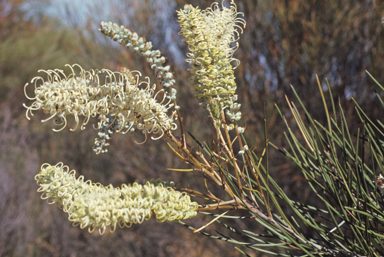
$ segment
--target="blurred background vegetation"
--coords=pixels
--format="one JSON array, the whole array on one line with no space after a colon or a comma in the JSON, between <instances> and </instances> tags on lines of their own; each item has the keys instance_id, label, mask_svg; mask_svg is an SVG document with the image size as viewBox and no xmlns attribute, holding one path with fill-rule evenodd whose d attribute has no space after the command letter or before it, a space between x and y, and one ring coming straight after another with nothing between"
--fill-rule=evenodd
<instances>
[{"instance_id":1,"label":"blurred background vegetation","mask_svg":"<svg viewBox=\"0 0 384 257\"><path fill-rule=\"evenodd\" d=\"M123 66L139 70L146 76L151 76L151 70L140 57L104 39L97 31L100 21L111 21L122 24L144 36L167 56L177 82L179 103L186 127L198 140L210 143L212 128L207 114L193 97L185 62L186 44L181 40L175 12L188 2L204 9L214 1L158 0L113 0L106 6L103 1L87 1L80 7L71 2L40 0L0 0L0 7L0 246L0 256L239 256L233 245L194 234L180 225L171 223L158 223L153 219L142 224L101 236L72 226L65 213L41 200L34 177L44 162L54 164L61 161L88 179L115 186L144 179L157 178L176 181L177 186L204 190L199 174L173 172L166 168L187 168L170 150L162 139L138 145L134 141L142 142L140 135L117 135L113 138L108 155L94 156L91 150L96 133L89 124L87 130L71 132L68 128L57 134L52 131L53 123L40 123L47 115L38 112L32 121L27 121L22 103L30 104L23 94L23 86L38 74L39 69L63 69L65 64L79 63L84 69L99 68L118 70ZM264 117L267 117L267 129L270 140L279 146L286 147L283 134L285 127L273 105L277 102L289 121L293 121L285 103L285 95L291 96L290 84L294 86L314 119L324 121L323 109L315 81L316 73L324 85L326 77L330 82L335 100L341 102L350 125L359 126L351 99L353 96L371 118L381 118L381 113L374 97L374 85L364 71L368 70L380 83L384 82L383 61L383 28L381 24L382 10L375 6L372 0L281 0L261 1L237 0L238 10L244 13L247 25L239 42L240 47L234 56L242 62L236 70L239 100L242 105L243 121L246 125L246 139L260 154L263 149ZM300 171L281 154L271 150L269 156L271 174L280 184L283 190L298 202L310 202L311 193ZM255 231L261 229L245 221L233 221L233 226ZM188 223L198 227L204 225L210 218L199 215ZM221 228L212 225L205 229L212 233Z\"/></svg>"}]
</instances>

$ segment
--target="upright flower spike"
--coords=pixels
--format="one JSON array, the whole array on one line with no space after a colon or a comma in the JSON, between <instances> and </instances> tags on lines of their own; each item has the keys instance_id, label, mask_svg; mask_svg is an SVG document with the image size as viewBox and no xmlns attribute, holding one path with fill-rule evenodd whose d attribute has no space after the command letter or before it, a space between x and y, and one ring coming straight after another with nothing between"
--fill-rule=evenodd
<instances>
[{"instance_id":1,"label":"upright flower spike","mask_svg":"<svg viewBox=\"0 0 384 257\"><path fill-rule=\"evenodd\" d=\"M149 220L154 212L157 221L161 222L168 221L177 221L194 217L197 213L198 203L192 202L187 194L176 191L169 187L165 188L162 183L154 183L148 182L143 185L136 183L115 188L112 185L104 186L98 183L95 184L90 181L84 181L83 175L76 179L74 170L69 171L69 167L59 163L54 166L47 164L43 164L40 171L35 177L36 181L39 186L38 192L42 192L41 199L47 199L50 204L55 204L69 215L69 219L75 226L78 225L82 228L88 227L88 231L92 232L98 227L100 235L104 233L106 228L109 227L110 231L114 232L118 224L121 228L129 227L133 224L140 224L145 220Z\"/></svg>"},{"instance_id":2,"label":"upright flower spike","mask_svg":"<svg viewBox=\"0 0 384 257\"><path fill-rule=\"evenodd\" d=\"M194 89L196 93L195 97L202 100L202 105L209 110L213 99L217 100L221 107L225 112L231 123L238 121L241 117L239 110L241 104L237 104L236 85L233 69L231 62L235 61L238 65L239 61L233 58L233 54L238 47L237 39L239 35L238 28L242 33L242 26L245 26L245 21L240 17L235 4L232 0L230 8L224 6L220 7L218 3L214 3L211 7L203 11L190 5L185 5L183 10L178 11L178 19L181 29L181 33L188 44L190 52L186 61L190 63L191 67L190 71L194 74L191 80L194 84ZM229 124L229 129L233 128L234 124ZM218 121L219 118L212 117ZM235 42L234 46L230 45Z\"/></svg>"},{"instance_id":3,"label":"upright flower spike","mask_svg":"<svg viewBox=\"0 0 384 257\"><path fill-rule=\"evenodd\" d=\"M27 109L26 115L29 120L29 115L33 116L33 111L41 109L50 116L46 121L55 117L61 121L62 128L54 131L61 131L67 124L67 115L73 115L76 122L76 128L79 122L79 116L85 116L80 129L84 129L90 118L98 116L100 120L98 125L99 135L95 142L95 153L105 152L104 146L108 145L108 140L115 131L125 133L136 129L140 130L145 134L151 133L163 135L165 130L176 130L175 118L173 114L169 116L167 112L173 105L169 99L165 102L167 93L164 93L163 101L157 102L156 97L162 90L155 93L155 87L150 87L148 77L146 81L140 81L140 73L124 69L120 72L113 72L106 69L85 71L78 65L68 66L71 71L69 75L65 74L63 70L39 70L47 74L47 78L39 77L33 78L31 82L35 85L34 97L28 97L26 93L27 82L25 86L25 93L28 99L34 100L31 106L24 105ZM76 67L79 71L75 72Z\"/></svg>"}]
</instances>

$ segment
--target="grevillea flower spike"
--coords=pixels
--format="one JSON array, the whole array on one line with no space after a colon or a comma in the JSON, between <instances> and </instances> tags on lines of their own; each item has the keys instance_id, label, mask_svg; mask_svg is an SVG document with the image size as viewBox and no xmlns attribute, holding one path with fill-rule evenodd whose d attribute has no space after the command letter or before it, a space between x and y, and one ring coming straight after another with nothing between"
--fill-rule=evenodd
<instances>
[{"instance_id":1,"label":"grevillea flower spike","mask_svg":"<svg viewBox=\"0 0 384 257\"><path fill-rule=\"evenodd\" d=\"M100 235L104 233L106 228L109 227L112 233L118 224L121 228L129 227L133 224L141 224L144 220L148 220L154 213L158 222L171 221L176 221L193 217L198 213L196 211L198 206L196 202L191 202L190 198L187 194L176 191L169 187L164 187L162 183L156 184L149 182L142 185L135 182L131 185L124 185L116 188L111 185L106 186L88 181L84 181L83 175L76 179L74 170L69 171L69 167L59 163L54 166L47 164L43 164L40 171L35 178L39 186L38 192L42 192L41 199L47 199L50 204L55 204L69 215L69 219L74 225L78 225L82 228L88 227L89 232L93 232L98 227Z\"/></svg>"},{"instance_id":2,"label":"grevillea flower spike","mask_svg":"<svg viewBox=\"0 0 384 257\"><path fill-rule=\"evenodd\" d=\"M242 29L245 25L244 19L240 18L234 1L231 1L230 9L224 6L220 7L218 3L214 3L211 7L203 11L196 7L189 5L185 5L183 10L178 11L178 19L181 29L181 33L188 44L190 52L186 61L190 63L191 67L190 71L193 73L192 81L196 92L195 98L202 100L201 105L210 110L213 108L212 104L217 105L225 112L231 123L227 128L231 129L234 127L233 123L238 121L241 117L241 113L239 112L240 104L237 103L236 86L233 68L231 62L235 62L237 67L239 61L233 58L233 54L238 47L237 39L239 35L238 28L242 34ZM219 122L220 117L213 117Z\"/></svg>"},{"instance_id":3,"label":"grevillea flower spike","mask_svg":"<svg viewBox=\"0 0 384 257\"><path fill-rule=\"evenodd\" d=\"M140 130L146 135L152 133L161 135L152 139L160 138L168 130L175 130L177 126L174 121L174 114L168 115L168 110L174 106L170 99L166 99L167 93L163 92L163 99L160 103L156 101L156 96L164 90L155 92L155 86L151 87L148 79L141 81L139 72L134 72L124 69L120 72L113 72L107 69L86 71L78 65L68 66L71 72L67 76L63 70L40 70L48 75L46 79L40 76L33 78L31 83L35 84L34 97L28 97L26 93L26 89L29 84L24 85L27 98L34 101L31 106L24 105L27 109L26 115L29 120L34 111L41 109L50 116L46 121L56 117L62 126L60 129L53 131L59 131L65 128L67 124L67 115L73 115L76 122L76 128L79 123L79 117L84 115L84 120L81 125L81 129L85 129L85 125L89 122L90 117L97 117L101 120L98 125L99 136L95 141L95 146L94 150L96 154L107 151L102 147L108 145L107 141L114 132L126 133L135 130Z\"/></svg>"}]
</instances>

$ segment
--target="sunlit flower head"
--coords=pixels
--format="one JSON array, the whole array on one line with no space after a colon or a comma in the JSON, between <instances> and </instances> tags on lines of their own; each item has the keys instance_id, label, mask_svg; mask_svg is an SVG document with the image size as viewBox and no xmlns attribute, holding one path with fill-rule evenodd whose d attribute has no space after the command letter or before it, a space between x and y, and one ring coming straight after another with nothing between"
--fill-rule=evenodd
<instances>
[{"instance_id":1,"label":"sunlit flower head","mask_svg":"<svg viewBox=\"0 0 384 257\"><path fill-rule=\"evenodd\" d=\"M177 221L194 217L198 206L196 202L191 202L189 195L176 191L169 187L164 187L162 183L154 183L148 182L143 185L136 183L129 185L124 184L120 187L106 186L88 181L84 181L83 175L76 179L74 170L69 171L69 167L59 163L54 166L47 164L43 164L40 171L35 178L39 187L38 192L42 192L41 199L47 199L50 204L55 204L69 215L69 219L74 225L78 225L82 228L88 227L88 231L93 232L97 227L102 235L108 226L112 233L118 224L121 228L129 227L133 224L141 224L144 220L148 220L154 213L158 222L171 221Z\"/></svg>"},{"instance_id":2,"label":"sunlit flower head","mask_svg":"<svg viewBox=\"0 0 384 257\"><path fill-rule=\"evenodd\" d=\"M231 62L235 62L237 66L240 62L233 58L233 54L238 47L237 39L239 35L238 28L242 33L242 26L245 26L245 21L239 17L236 6L232 0L229 8L214 2L210 8L202 11L197 7L189 5L185 5L183 10L178 11L178 22L180 23L181 33L188 44L190 52L187 61L191 66L190 70L193 74L192 80L196 93L195 97L202 100L202 105L209 110L209 103L215 98L221 106L221 108L226 110L226 113L231 122L238 121L242 115L238 111L241 105L233 103L237 100L236 90L236 86L233 68Z\"/></svg>"},{"instance_id":3,"label":"sunlit flower head","mask_svg":"<svg viewBox=\"0 0 384 257\"><path fill-rule=\"evenodd\" d=\"M110 120L109 124L114 123L113 127L113 131L125 133L136 129L140 130L145 134L153 133L163 135L165 130L172 130L176 129L175 118L173 114L167 115L168 111L173 105L170 99L165 100L167 94L162 90L155 92L155 86L151 87L149 79L141 81L139 72L134 72L124 69L120 72L113 72L107 69L86 71L78 65L67 65L70 69L69 75L62 70L57 69L53 70L39 70L46 73L46 79L40 76L33 78L31 82L35 85L34 92L34 97L28 97L26 92L28 83L25 86L25 93L28 99L34 100L31 106L24 105L27 109L26 115L28 119L33 115L33 111L42 110L51 116L42 122L52 119L56 120L62 127L55 131L59 131L65 128L67 124L67 115L73 115L76 123L76 128L79 123L79 119L82 115L84 119L81 125L82 130L92 117L99 117L100 121L98 125L99 130L105 123L107 115ZM162 100L159 103L156 99L159 93L163 94Z\"/></svg>"}]
</instances>

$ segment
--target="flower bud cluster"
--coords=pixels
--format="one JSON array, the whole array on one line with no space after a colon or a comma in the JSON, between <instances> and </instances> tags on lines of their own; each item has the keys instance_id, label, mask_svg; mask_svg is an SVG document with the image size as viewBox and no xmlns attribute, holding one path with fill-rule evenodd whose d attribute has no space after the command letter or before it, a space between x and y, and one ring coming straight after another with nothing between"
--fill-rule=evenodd
<instances>
[{"instance_id":1,"label":"flower bud cluster","mask_svg":"<svg viewBox=\"0 0 384 257\"><path fill-rule=\"evenodd\" d=\"M134 72L124 69L120 72L113 72L106 69L85 71L79 65L67 66L71 69L71 73L67 76L63 71L58 69L43 71L47 74L47 78L39 77L33 78L31 82L35 85L34 93L35 95L32 99L26 95L28 99L34 100L31 106L24 105L27 109L26 115L29 120L29 114L33 116L32 111L41 109L46 113L51 115L46 121L55 117L62 121L62 128L54 131L61 131L67 124L67 115L73 115L77 126L79 122L79 116L85 116L84 120L80 129L84 129L90 118L98 116L102 119L98 125L98 129L105 128L111 133L116 132L125 133L134 129L140 130L145 134L152 133L156 134L161 133L160 137L164 134L164 130L172 130L176 129L175 118L173 114L169 116L167 112L173 105L170 99L165 103L167 93L164 92L163 98L160 103L156 99L157 95L164 90L161 90L155 93L155 86L150 87L148 77L146 81L140 81L140 72ZM102 129L98 135L102 138L106 138L110 137ZM78 67L80 71L77 74L73 68ZM108 122L105 124L106 118L108 115ZM25 92L28 84L25 85ZM114 123L113 127L109 126Z\"/></svg>"},{"instance_id":2,"label":"flower bud cluster","mask_svg":"<svg viewBox=\"0 0 384 257\"><path fill-rule=\"evenodd\" d=\"M196 202L191 202L190 198L187 194L176 191L171 188L165 188L162 183L155 184L148 182L142 186L136 182L131 185L124 185L116 188L111 185L106 186L88 181L84 181L83 175L76 179L74 170L69 171L69 167L59 163L54 166L47 164L43 164L39 173L35 177L39 186L38 192L43 192L41 199L47 199L50 204L54 203L69 215L69 219L74 225L78 225L82 228L88 227L88 231L92 232L99 227L99 233L103 234L108 226L112 233L118 224L121 228L129 227L133 224L141 224L144 220L148 220L154 213L158 222L171 221L177 221L194 217L198 206Z\"/></svg>"},{"instance_id":3,"label":"flower bud cluster","mask_svg":"<svg viewBox=\"0 0 384 257\"><path fill-rule=\"evenodd\" d=\"M175 82L172 71L171 73L169 64L163 68L163 63L165 62L166 58L162 56L160 50L152 50L152 44L150 41L146 41L145 37L139 37L136 33L131 31L124 27L111 22L101 22L99 30L105 35L111 38L127 48L131 48L138 53L146 58L146 60L151 66L164 89L168 93L167 98L174 100L176 97L177 90L174 88Z\"/></svg>"},{"instance_id":4,"label":"flower bud cluster","mask_svg":"<svg viewBox=\"0 0 384 257\"><path fill-rule=\"evenodd\" d=\"M188 44L190 52L187 61L191 66L190 70L194 75L191 80L194 84L194 88L197 93L194 97L203 100L202 105L208 109L211 99L217 99L221 105L231 122L237 122L241 117L241 113L239 112L240 104L237 103L236 86L233 68L230 62L235 61L238 65L239 61L233 58L233 54L238 47L238 42L232 47L230 45L238 40L238 33L237 28L241 28L238 24L245 26L245 22L242 18L238 18L238 13L233 0L229 9L224 6L220 9L219 4L215 3L209 8L203 11L190 5L185 5L183 10L178 11L178 19L181 29L181 33Z\"/></svg>"},{"instance_id":5,"label":"flower bud cluster","mask_svg":"<svg viewBox=\"0 0 384 257\"><path fill-rule=\"evenodd\" d=\"M113 118L110 113L107 115L100 115L99 118L100 119L98 137L95 138L94 144L93 151L96 155L103 154L108 152L108 150L106 147L110 145L109 142L113 133L115 133L117 129L118 131L119 125L117 121L118 120Z\"/></svg>"}]
</instances>

